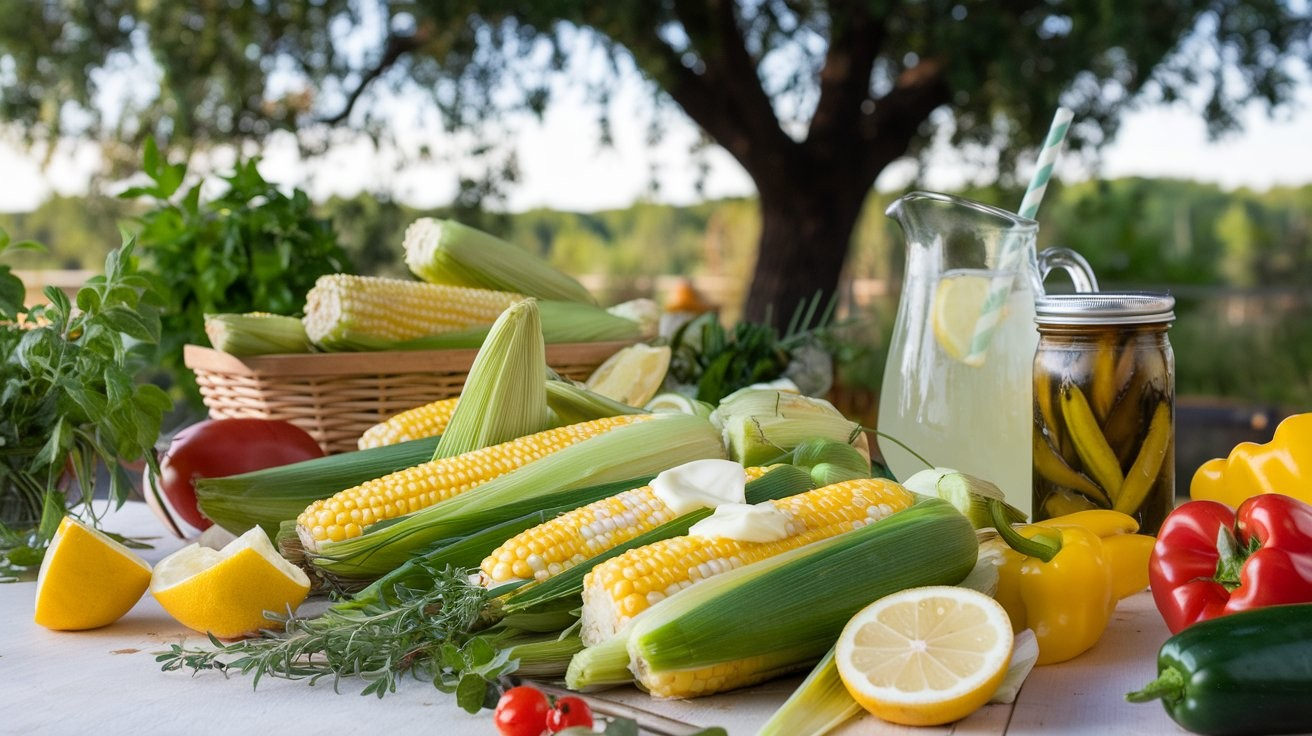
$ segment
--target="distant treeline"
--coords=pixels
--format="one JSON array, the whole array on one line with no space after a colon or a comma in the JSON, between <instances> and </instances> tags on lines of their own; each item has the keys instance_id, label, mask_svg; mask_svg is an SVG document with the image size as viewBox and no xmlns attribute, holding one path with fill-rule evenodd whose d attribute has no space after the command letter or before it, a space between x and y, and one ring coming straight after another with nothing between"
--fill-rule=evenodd
<instances>
[{"instance_id":1,"label":"distant treeline","mask_svg":"<svg viewBox=\"0 0 1312 736\"><path fill-rule=\"evenodd\" d=\"M1180 299L1179 320L1171 334L1177 352L1179 392L1312 406L1312 184L1258 192L1187 181L1129 178L1052 187L1040 212L1039 247L1064 244L1088 258L1105 287L1171 289ZM545 256L568 273L598 276L607 285L603 300L627 298L645 275L674 274L716 278L730 317L750 277L759 230L757 203L752 199L723 199L687 206L639 203L627 208L586 213L540 209L517 213L483 213L472 223ZM8 263L15 268L98 268L107 250L117 245L119 225L132 229L135 204L108 197L53 197L31 213L0 214L0 225L15 238L30 238L47 244L49 253L12 255ZM360 273L404 274L400 248L405 227L419 216L449 216L446 210L418 210L385 198L363 195L320 203ZM902 236L882 212L896 194L873 193L856 231L847 276L895 283L901 277ZM856 341L869 347L853 379L877 387L882 341L896 305L888 298L860 305L869 332ZM1006 207L1021 200L1022 190L991 188L961 192L965 196Z\"/></svg>"}]
</instances>

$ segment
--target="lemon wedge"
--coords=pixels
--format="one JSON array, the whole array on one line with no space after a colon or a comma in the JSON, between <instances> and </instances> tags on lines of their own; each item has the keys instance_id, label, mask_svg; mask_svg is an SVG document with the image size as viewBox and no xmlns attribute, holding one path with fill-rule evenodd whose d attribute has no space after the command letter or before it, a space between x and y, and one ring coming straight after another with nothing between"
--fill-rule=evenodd
<instances>
[{"instance_id":1,"label":"lemon wedge","mask_svg":"<svg viewBox=\"0 0 1312 736\"><path fill-rule=\"evenodd\" d=\"M48 548L38 572L34 620L39 625L56 630L83 630L106 626L125 615L144 594L151 579L151 569L148 563L125 546L82 522L66 516L62 520Z\"/></svg>"},{"instance_id":2,"label":"lemon wedge","mask_svg":"<svg viewBox=\"0 0 1312 736\"><path fill-rule=\"evenodd\" d=\"M266 613L284 614L300 605L308 595L311 583L305 572L280 556L263 530L258 525L217 550L193 543L168 556L156 565L149 589L163 609L184 625L197 631L210 633L221 639L233 639L255 634L261 629L278 625Z\"/></svg>"},{"instance_id":3,"label":"lemon wedge","mask_svg":"<svg viewBox=\"0 0 1312 736\"><path fill-rule=\"evenodd\" d=\"M585 381L585 387L593 392L630 406L641 407L652 399L663 384L671 357L671 349L667 346L652 346L639 343L622 349L603 362Z\"/></svg>"},{"instance_id":4,"label":"lemon wedge","mask_svg":"<svg viewBox=\"0 0 1312 736\"><path fill-rule=\"evenodd\" d=\"M835 656L840 677L854 699L873 714L886 721L911 726L943 725L965 717L989 701L1007 674L1013 642L1012 625L1003 607L990 597L972 589L949 586L931 586L905 590L880 599L856 614L844 628L836 645Z\"/></svg>"},{"instance_id":5,"label":"lemon wedge","mask_svg":"<svg viewBox=\"0 0 1312 736\"><path fill-rule=\"evenodd\" d=\"M989 278L975 275L949 273L939 280L935 290L932 308L932 328L937 341L944 353L955 360L976 363L980 361L967 361L976 329L991 283Z\"/></svg>"}]
</instances>

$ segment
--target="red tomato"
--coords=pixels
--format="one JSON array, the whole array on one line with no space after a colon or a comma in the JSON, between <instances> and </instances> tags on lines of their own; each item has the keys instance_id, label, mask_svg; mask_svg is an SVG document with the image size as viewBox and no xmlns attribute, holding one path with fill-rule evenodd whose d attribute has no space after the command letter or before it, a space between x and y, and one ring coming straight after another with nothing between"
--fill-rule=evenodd
<instances>
[{"instance_id":1,"label":"red tomato","mask_svg":"<svg viewBox=\"0 0 1312 736\"><path fill-rule=\"evenodd\" d=\"M546 727L552 734L570 727L576 727L593 728L594 720L589 706L583 699L572 696L565 696L556 700L554 708L546 715Z\"/></svg>"},{"instance_id":2,"label":"red tomato","mask_svg":"<svg viewBox=\"0 0 1312 736\"><path fill-rule=\"evenodd\" d=\"M546 721L551 708L546 695L540 691L530 686L517 686L506 691L499 700L494 713L494 722L501 736L540 736L546 729Z\"/></svg>"},{"instance_id":3,"label":"red tomato","mask_svg":"<svg viewBox=\"0 0 1312 736\"><path fill-rule=\"evenodd\" d=\"M184 428L175 435L159 462L161 474L160 482L163 493L178 516L197 529L204 530L213 524L198 510L194 485L196 478L220 477L278 466L324 456L322 448L306 431L286 421L241 418L235 419L205 420Z\"/></svg>"}]
</instances>

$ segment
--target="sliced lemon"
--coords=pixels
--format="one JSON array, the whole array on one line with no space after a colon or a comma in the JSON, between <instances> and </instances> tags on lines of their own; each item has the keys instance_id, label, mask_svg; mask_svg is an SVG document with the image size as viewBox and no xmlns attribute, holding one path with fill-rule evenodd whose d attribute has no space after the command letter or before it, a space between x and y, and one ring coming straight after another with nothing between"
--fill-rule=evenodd
<instances>
[{"instance_id":1,"label":"sliced lemon","mask_svg":"<svg viewBox=\"0 0 1312 736\"><path fill-rule=\"evenodd\" d=\"M86 524L70 517L63 518L49 546L38 572L34 620L38 624L54 630L83 630L101 627L116 621L129 611L143 595L151 579L151 569L148 563L125 546Z\"/></svg>"},{"instance_id":2,"label":"sliced lemon","mask_svg":"<svg viewBox=\"0 0 1312 736\"><path fill-rule=\"evenodd\" d=\"M280 556L263 530L258 525L218 550L194 544L189 545L168 556L156 565L149 589L163 609L183 624L197 631L210 633L221 639L240 638L277 625L265 612L284 614L300 605L308 595L310 582L305 572Z\"/></svg>"},{"instance_id":3,"label":"sliced lemon","mask_svg":"<svg viewBox=\"0 0 1312 736\"><path fill-rule=\"evenodd\" d=\"M939 345L948 356L959 361L965 361L970 356L973 339L991 283L989 278L977 275L949 273L940 279L935 290L932 309L932 328Z\"/></svg>"},{"instance_id":4,"label":"sliced lemon","mask_svg":"<svg viewBox=\"0 0 1312 736\"><path fill-rule=\"evenodd\" d=\"M671 349L667 346L652 346L639 343L622 349L602 363L585 381L585 387L594 392L630 406L641 407L653 398L663 383L671 358Z\"/></svg>"},{"instance_id":5,"label":"sliced lemon","mask_svg":"<svg viewBox=\"0 0 1312 736\"><path fill-rule=\"evenodd\" d=\"M840 676L853 698L875 716L894 723L917 726L942 725L964 718L989 701L1007 674L1013 641L1012 625L1003 607L990 597L975 590L950 586L934 586L909 589L884 597L857 613L842 631L834 652Z\"/></svg>"}]
</instances>

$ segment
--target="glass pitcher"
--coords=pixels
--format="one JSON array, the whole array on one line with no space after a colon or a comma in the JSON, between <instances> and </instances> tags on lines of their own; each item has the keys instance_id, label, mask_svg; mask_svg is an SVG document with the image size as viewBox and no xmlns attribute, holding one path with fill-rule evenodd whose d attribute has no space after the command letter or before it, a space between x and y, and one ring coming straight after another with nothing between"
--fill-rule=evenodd
<instances>
[{"instance_id":1,"label":"glass pitcher","mask_svg":"<svg viewBox=\"0 0 1312 736\"><path fill-rule=\"evenodd\" d=\"M1002 489L1009 503L1028 514L1031 508L1033 360L1038 338L1035 322L1035 296L1043 293L1043 280L1055 267L1067 271L1077 291L1095 291L1097 282L1086 260L1070 249L1052 248L1036 254L1037 222L984 204L944 194L913 192L894 202L885 212L901 226L907 245L905 276L880 394L877 430L881 431L880 448L893 475L902 480L929 465L947 467L992 481Z\"/></svg>"}]
</instances>

